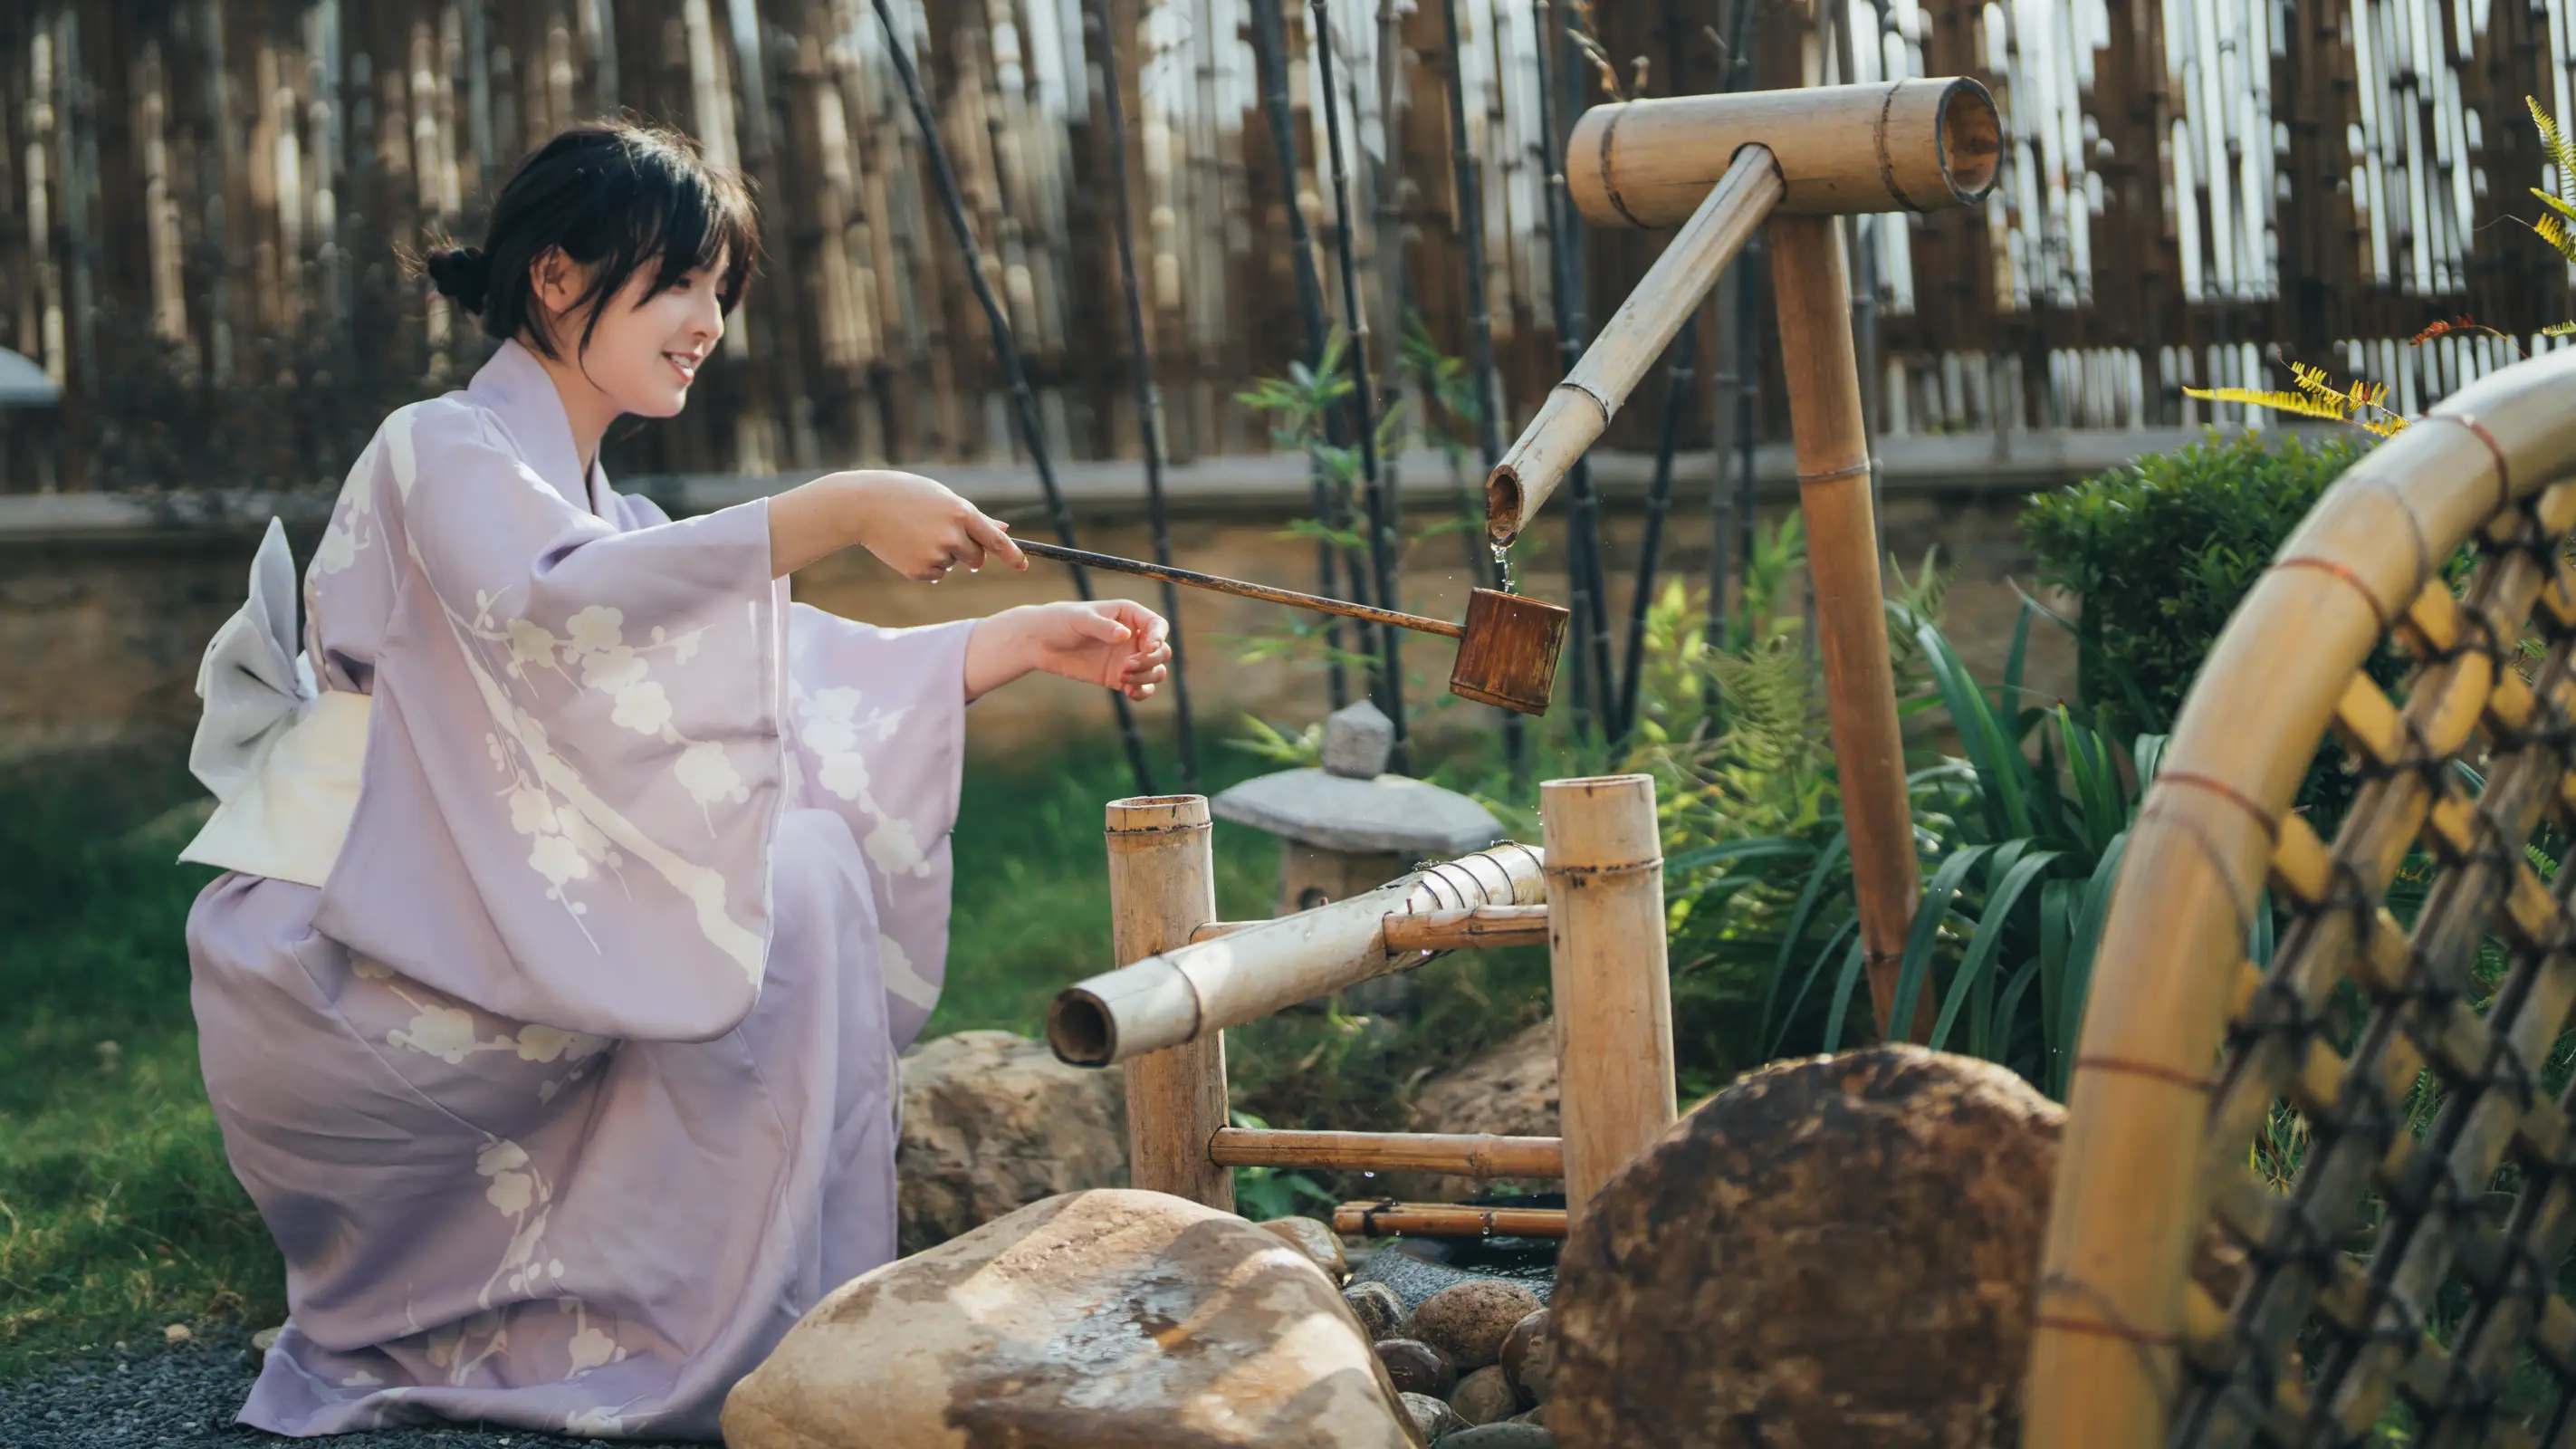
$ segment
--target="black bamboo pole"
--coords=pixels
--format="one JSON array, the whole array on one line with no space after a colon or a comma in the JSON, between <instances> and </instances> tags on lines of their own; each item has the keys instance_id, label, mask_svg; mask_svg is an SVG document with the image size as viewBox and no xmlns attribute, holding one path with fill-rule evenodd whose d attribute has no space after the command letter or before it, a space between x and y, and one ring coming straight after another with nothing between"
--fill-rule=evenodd
<instances>
[{"instance_id":1,"label":"black bamboo pole","mask_svg":"<svg viewBox=\"0 0 2576 1449\"><path fill-rule=\"evenodd\" d=\"M1020 431L1038 474L1056 535L1066 547L1079 546L1073 522L1052 467L1033 395L1010 326L993 293L984 270L981 253L965 213L960 189L943 147L924 89L887 0L872 0L908 101L951 228L959 245L970 284L986 317L994 350L1009 386ZM1126 695L1111 689L1110 695L1124 748L1139 793L1156 794L1147 754ZM1076 592L1084 601L1094 598L1087 571L1075 566L1071 571Z\"/></svg>"},{"instance_id":2,"label":"black bamboo pole","mask_svg":"<svg viewBox=\"0 0 2576 1449\"><path fill-rule=\"evenodd\" d=\"M1681 420L1695 376L1699 329L1696 311L1684 324L1670 350L1655 466L1646 503L1643 535L1637 560L1613 730L1614 738L1623 742L1633 734L1640 696L1648 613L1656 581L1664 526L1670 503L1675 456Z\"/></svg>"},{"instance_id":3,"label":"black bamboo pole","mask_svg":"<svg viewBox=\"0 0 2576 1449\"><path fill-rule=\"evenodd\" d=\"M1548 0L1535 0L1541 163L1545 184L1544 220L1549 240L1552 300L1562 372L1570 372L1580 357L1588 325L1582 295L1582 267L1575 253L1579 243L1563 171L1557 88L1559 36ZM1596 496L1586 460L1578 459L1568 473L1569 603L1577 667L1574 680L1576 717L1606 732L1612 693Z\"/></svg>"},{"instance_id":4,"label":"black bamboo pole","mask_svg":"<svg viewBox=\"0 0 2576 1449\"><path fill-rule=\"evenodd\" d=\"M1118 254L1126 304L1134 387L1145 473L1154 562L1168 567L1171 563L1168 508L1163 486L1159 399L1146 328L1134 251L1121 78L1114 36L1108 17L1096 9L1086 16L1086 29L1097 37L1108 133ZM1166 579L1160 585L1160 599L1170 627L1170 683L1174 698L1179 759L1184 791L1198 793L1200 782L1192 709L1188 692L1177 587Z\"/></svg>"},{"instance_id":5,"label":"black bamboo pole","mask_svg":"<svg viewBox=\"0 0 2576 1449\"><path fill-rule=\"evenodd\" d=\"M1300 172L1287 97L1285 34L1278 0L1252 0L1254 46L1261 101L1276 152L1292 255L1292 269L1305 331L1304 356L1310 369L1319 370L1327 338L1321 285L1314 259L1313 242L1298 198ZM1340 624L1329 621L1325 628L1328 690L1332 707L1337 710L1349 703ZM1319 526L1338 527L1338 512L1321 463L1310 455L1311 509ZM1336 546L1325 538L1317 542L1319 593L1336 597ZM1330 441L1332 413L1324 419Z\"/></svg>"},{"instance_id":6,"label":"black bamboo pole","mask_svg":"<svg viewBox=\"0 0 2576 1449\"><path fill-rule=\"evenodd\" d=\"M1449 83L1449 120L1453 140L1452 165L1470 330L1470 364L1475 389L1477 438L1483 474L1490 476L1501 454L1501 389L1497 379L1489 301L1486 290L1483 215L1479 166L1470 145L1464 94L1464 68L1456 0L1443 0ZM1528 764L1525 723L1517 712L1501 711L1507 764L1516 787L1526 783ZM1500 588L1504 584L1503 568L1478 527L1467 529L1468 549L1486 586Z\"/></svg>"},{"instance_id":7,"label":"black bamboo pole","mask_svg":"<svg viewBox=\"0 0 2576 1449\"><path fill-rule=\"evenodd\" d=\"M1376 443L1376 412L1368 355L1369 327L1360 305L1353 253L1348 177L1344 159L1338 94L1333 75L1333 35L1328 0L1309 0L1316 29L1316 57L1325 113L1337 236L1337 255L1353 379L1351 405L1369 526L1369 559L1378 606L1398 608L1393 575L1393 521L1382 481ZM1381 626L1375 630L1380 708L1389 716L1393 735L1391 767L1399 773L1409 768L1409 742L1397 631Z\"/></svg>"},{"instance_id":8,"label":"black bamboo pole","mask_svg":"<svg viewBox=\"0 0 2576 1449\"><path fill-rule=\"evenodd\" d=\"M1749 588L1756 526L1755 435L1762 338L1758 315L1761 236L1757 233L1733 264L1734 299L1721 325L1719 348L1727 360L1719 376L1715 407L1733 417L1725 439L1736 449L1732 494L1725 459L1720 459L1711 496L1713 558L1705 635L1711 648L1724 647L1730 636L1726 591L1729 560L1737 561L1739 578ZM1728 34L1726 91L1747 89L1753 77L1752 53L1756 0L1737 0ZM1704 701L1713 715L1719 703L1713 677L1704 683Z\"/></svg>"}]
</instances>

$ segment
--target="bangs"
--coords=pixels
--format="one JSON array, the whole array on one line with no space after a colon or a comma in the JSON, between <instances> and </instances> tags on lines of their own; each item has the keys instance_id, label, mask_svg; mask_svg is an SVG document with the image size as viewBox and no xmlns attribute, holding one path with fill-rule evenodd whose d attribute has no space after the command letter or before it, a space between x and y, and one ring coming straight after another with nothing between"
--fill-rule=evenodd
<instances>
[{"instance_id":1,"label":"bangs","mask_svg":"<svg viewBox=\"0 0 2576 1449\"><path fill-rule=\"evenodd\" d=\"M523 171L524 178L555 177L558 183L532 208L562 218L552 243L569 259L590 269L590 281L573 309L587 314L580 345L586 350L606 310L638 273L651 268L649 298L677 286L692 270L715 270L719 303L728 314L738 305L760 260L759 218L747 184L736 172L707 166L693 141L677 133L624 124L579 127L555 137ZM540 331L533 341L551 355L553 342Z\"/></svg>"}]
</instances>

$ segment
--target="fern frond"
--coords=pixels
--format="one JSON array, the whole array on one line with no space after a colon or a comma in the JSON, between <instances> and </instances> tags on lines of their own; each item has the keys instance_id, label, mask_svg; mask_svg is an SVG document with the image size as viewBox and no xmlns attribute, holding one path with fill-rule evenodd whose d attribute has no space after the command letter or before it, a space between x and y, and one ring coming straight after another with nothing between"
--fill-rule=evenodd
<instances>
[{"instance_id":1,"label":"fern frond","mask_svg":"<svg viewBox=\"0 0 2576 1449\"><path fill-rule=\"evenodd\" d=\"M2576 320L2550 325L2541 329L2539 335L2552 338L2571 335L2576 335Z\"/></svg>"},{"instance_id":2,"label":"fern frond","mask_svg":"<svg viewBox=\"0 0 2576 1449\"><path fill-rule=\"evenodd\" d=\"M2383 439L2391 437L2408 426L2408 420L2401 416L2391 414L2381 418L2358 418L2348 419L2355 425Z\"/></svg>"},{"instance_id":3,"label":"fern frond","mask_svg":"<svg viewBox=\"0 0 2576 1449\"><path fill-rule=\"evenodd\" d=\"M2535 233L2571 264L2576 264L2576 235L2572 235L2566 221L2556 214L2544 216L2530 224Z\"/></svg>"},{"instance_id":4,"label":"fern frond","mask_svg":"<svg viewBox=\"0 0 2576 1449\"><path fill-rule=\"evenodd\" d=\"M2561 217L2576 222L2576 205L2537 187L2529 188L2534 196L2541 200Z\"/></svg>"},{"instance_id":5,"label":"fern frond","mask_svg":"<svg viewBox=\"0 0 2576 1449\"><path fill-rule=\"evenodd\" d=\"M2324 368L2293 361L2290 365L2297 390L2312 396L2328 398L2340 398L2344 395L2333 385Z\"/></svg>"},{"instance_id":6,"label":"fern frond","mask_svg":"<svg viewBox=\"0 0 2576 1449\"><path fill-rule=\"evenodd\" d=\"M2549 113L2540 106L2535 98L2526 95L2526 100L2545 150L2558 169L2561 189L2576 195L2576 145L2571 145Z\"/></svg>"},{"instance_id":7,"label":"fern frond","mask_svg":"<svg viewBox=\"0 0 2576 1449\"><path fill-rule=\"evenodd\" d=\"M2283 390L2258 390L2230 387L2207 390L2185 387L2185 395L2205 400L2253 405L2284 413L2339 422L2349 422L2350 401L2341 393L2329 392L2321 396Z\"/></svg>"}]
</instances>

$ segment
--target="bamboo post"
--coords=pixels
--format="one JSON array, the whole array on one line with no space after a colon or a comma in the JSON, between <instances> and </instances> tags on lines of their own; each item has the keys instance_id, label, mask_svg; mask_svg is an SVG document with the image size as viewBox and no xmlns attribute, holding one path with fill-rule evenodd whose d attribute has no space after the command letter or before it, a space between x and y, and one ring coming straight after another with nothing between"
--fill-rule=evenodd
<instances>
[{"instance_id":1,"label":"bamboo post","mask_svg":"<svg viewBox=\"0 0 2576 1449\"><path fill-rule=\"evenodd\" d=\"M1548 781L1541 786L1550 928L1551 972L1569 1213L1576 1214L1617 1170L1652 1143L1678 1116L1659 831L1651 776L1625 775Z\"/></svg>"},{"instance_id":2,"label":"bamboo post","mask_svg":"<svg viewBox=\"0 0 2576 1449\"><path fill-rule=\"evenodd\" d=\"M1194 929L1215 917L1211 816L1205 796L1134 797L1109 803L1106 823L1114 957L1122 966L1187 943ZM1211 1162L1208 1145L1228 1123L1228 1097L1222 1033L1213 1031L1195 1040L1128 1060L1124 1081L1131 1180L1136 1188L1164 1192L1228 1211L1234 1206L1231 1172Z\"/></svg>"},{"instance_id":3,"label":"bamboo post","mask_svg":"<svg viewBox=\"0 0 2576 1449\"><path fill-rule=\"evenodd\" d=\"M1830 217L1777 216L1768 235L1817 629L1875 1019L1884 1038L1929 1039L1934 992L1921 992L1909 1031L1890 1021L1905 944L1920 892L1869 488L1870 466L1850 321L1850 298L1839 227Z\"/></svg>"}]
</instances>

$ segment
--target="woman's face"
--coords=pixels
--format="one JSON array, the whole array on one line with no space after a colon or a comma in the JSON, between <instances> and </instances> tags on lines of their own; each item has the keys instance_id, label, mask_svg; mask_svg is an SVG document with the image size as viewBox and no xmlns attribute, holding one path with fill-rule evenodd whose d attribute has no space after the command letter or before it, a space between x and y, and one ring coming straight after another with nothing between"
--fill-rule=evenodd
<instances>
[{"instance_id":1,"label":"woman's face","mask_svg":"<svg viewBox=\"0 0 2576 1449\"><path fill-rule=\"evenodd\" d=\"M718 292L725 261L720 255L712 266L691 270L670 288L655 292L659 265L648 259L607 303L576 365L584 377L621 413L657 418L674 416L682 410L695 375L723 335L725 322ZM569 265L545 275L539 288L560 353L580 346L585 316L569 310L587 286L586 269Z\"/></svg>"}]
</instances>

